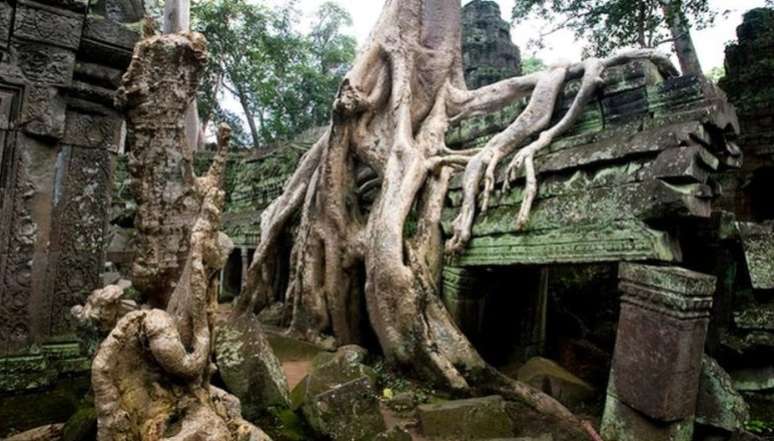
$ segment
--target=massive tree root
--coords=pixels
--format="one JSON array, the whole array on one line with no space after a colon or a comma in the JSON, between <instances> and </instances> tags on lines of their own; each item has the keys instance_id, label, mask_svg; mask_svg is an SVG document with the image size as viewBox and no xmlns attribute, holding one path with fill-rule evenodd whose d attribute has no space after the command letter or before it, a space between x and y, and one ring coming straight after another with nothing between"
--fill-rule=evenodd
<instances>
[{"instance_id":1,"label":"massive tree root","mask_svg":"<svg viewBox=\"0 0 774 441\"><path fill-rule=\"evenodd\" d=\"M98 440L103 441L210 440L255 441L270 440L265 434L242 418L239 400L209 384L214 369L212 362L212 327L217 306L217 277L234 245L220 230L224 198L222 184L231 129L221 126L218 138L218 152L208 174L196 178L187 155L182 129L185 110L195 95L199 72L206 56L204 38L197 34L180 34L149 38L140 43L118 94L117 102L126 108L129 119L129 143L135 162L135 187L140 205L141 255L132 272L150 305L138 309L134 303L122 299L128 283L107 287L92 294L85 305L72 309L76 318L92 322L110 333L99 346L92 365L92 383L98 420ZM182 242L182 257L170 243L176 239ZM169 219L186 213L185 219ZM172 212L156 212L162 207Z\"/></svg>"},{"instance_id":2,"label":"massive tree root","mask_svg":"<svg viewBox=\"0 0 774 441\"><path fill-rule=\"evenodd\" d=\"M94 321L103 326L112 326L112 330L100 346L92 364L92 383L98 420L98 439L102 441L208 440L217 441L268 441L268 436L242 418L239 400L225 392L210 385L209 380L213 370L211 363L211 341L213 317L217 306L217 276L233 246L229 238L219 232L224 195L221 185L228 139L228 127L221 129L220 151L209 173L195 180L193 195L200 208L191 231L189 255L167 310L155 309L137 309L118 318L116 312L129 306L121 297L127 284L112 286L94 292L84 306L74 308L73 312L79 319Z\"/></svg>"},{"instance_id":3,"label":"massive tree root","mask_svg":"<svg viewBox=\"0 0 774 441\"><path fill-rule=\"evenodd\" d=\"M521 147L506 170L512 176L523 167L527 180L527 194L516 222L525 225L537 187L534 155L571 126L595 90L605 67L633 58L649 58L665 69L672 69L667 59L650 51L632 52L608 59L554 67L545 72L506 80L477 90L467 91L462 76L460 41L460 2L456 0L388 0L369 42L346 77L335 102L330 129L306 155L281 196L261 215L262 236L251 265L245 293L238 301L236 314L251 313L273 300L271 264L281 235L300 214L292 253L290 281L284 299L289 310L290 330L312 340L331 333L340 345L358 341L358 303L364 296L369 320L387 359L396 366L409 368L432 381L464 393L500 393L583 429L595 440L598 435L553 398L500 374L486 363L454 323L438 296L444 246L439 223L452 171L464 168L464 204L446 248L458 252L468 243L479 197L486 209L499 162ZM496 111L522 98L529 98L528 106L510 127L477 151L453 151L444 145L448 125L467 117ZM553 128L548 126L565 79L581 77L582 85L569 112ZM382 185L373 204L363 204L357 192L370 184L359 178L376 173Z\"/></svg>"}]
</instances>

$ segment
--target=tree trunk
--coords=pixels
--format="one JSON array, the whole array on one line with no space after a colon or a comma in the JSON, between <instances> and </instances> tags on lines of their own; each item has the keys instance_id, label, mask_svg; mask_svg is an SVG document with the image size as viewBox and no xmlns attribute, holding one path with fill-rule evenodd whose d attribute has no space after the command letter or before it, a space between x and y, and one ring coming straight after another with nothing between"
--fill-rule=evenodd
<instances>
[{"instance_id":1,"label":"tree trunk","mask_svg":"<svg viewBox=\"0 0 774 441\"><path fill-rule=\"evenodd\" d=\"M164 14L162 26L162 33L166 34L184 32L190 31L190 0L166 0L164 7Z\"/></svg>"},{"instance_id":2,"label":"tree trunk","mask_svg":"<svg viewBox=\"0 0 774 441\"><path fill-rule=\"evenodd\" d=\"M555 67L547 72L507 80L472 91L467 90L462 76L459 0L388 0L368 42L343 82L333 108L330 128L305 156L280 197L262 213L261 236L249 272L246 287L235 308L235 314L249 314L275 296L272 291L272 265L282 233L298 218L292 255L290 278L285 296L292 332L320 342L324 334L333 335L339 345L356 341L359 318L352 305L364 298L370 323L388 362L416 373L434 383L461 393L497 393L526 402L538 411L547 413L586 431L595 440L598 435L553 398L500 374L486 363L455 324L439 298L439 289L444 249L440 220L448 185L454 169L464 168L465 201L447 249L458 252L468 242L479 196L486 202L493 188L495 169L502 159L522 146L507 171L527 170L527 194L517 221L525 224L538 186L532 156L571 126L598 85L605 67L635 58L648 58L665 67L670 62L650 51L638 51L606 59ZM527 108L512 125L479 150L460 152L445 147L445 134L450 123L469 116L494 112L524 97L531 97ZM581 78L581 87L567 115L553 127L548 128L558 96L568 75ZM382 180L378 195L371 206L358 202L358 175L368 168ZM416 227L408 234L407 219L416 219ZM524 147L525 141L539 134L536 141ZM360 268L365 268L364 282L357 274Z\"/></svg>"},{"instance_id":3,"label":"tree trunk","mask_svg":"<svg viewBox=\"0 0 774 441\"><path fill-rule=\"evenodd\" d=\"M206 114L202 115L201 119L199 123L197 138L197 146L196 150L203 150L206 138L207 131L211 122L213 111L212 107ZM216 101L222 87L223 79L223 73L219 72L216 78L212 93L213 93L213 99Z\"/></svg>"},{"instance_id":4,"label":"tree trunk","mask_svg":"<svg viewBox=\"0 0 774 441\"><path fill-rule=\"evenodd\" d=\"M199 33L158 36L146 39L137 45L132 62L117 93L116 104L126 111L131 152L141 151L132 167L145 171L133 185L138 193L139 210L146 214L159 204L168 183L152 172L172 168L186 168L189 179L176 185L184 186L186 211L193 213L183 239L176 233L170 237L186 244L180 271L152 271L152 264L169 264L162 241L151 245L152 239L169 237L169 228L163 216L147 220L145 229L138 229L141 242L145 244L140 260L151 265L140 265L142 279L159 279L147 285L173 288L166 304L149 305L120 316L127 306L137 306L121 298L129 284L114 285L92 293L83 307L74 308L73 313L80 319L95 320L103 327L113 329L97 350L92 365L92 385L98 424L98 441L185 440L217 441L235 439L271 441L264 433L242 418L238 399L210 385L213 323L217 304L217 275L222 269L233 247L231 240L220 231L225 196L222 188L230 131L228 126L221 127L218 136L218 152L206 176L194 176L190 163L170 164L173 149L179 154L186 149L182 125L185 110L196 93L199 75L206 59L206 43Z\"/></svg>"},{"instance_id":5,"label":"tree trunk","mask_svg":"<svg viewBox=\"0 0 774 441\"><path fill-rule=\"evenodd\" d=\"M162 26L162 33L167 34L173 33L190 32L190 0L166 0L164 7L164 14ZM188 148L191 152L196 151L199 147L199 120L196 99L189 106L186 111L185 130Z\"/></svg>"},{"instance_id":6,"label":"tree trunk","mask_svg":"<svg viewBox=\"0 0 774 441\"><path fill-rule=\"evenodd\" d=\"M257 127L255 121L255 116L250 108L249 103L245 94L240 86L235 85L237 94L236 94L242 107L250 130L253 147L256 150L260 148L260 135Z\"/></svg>"},{"instance_id":7,"label":"tree trunk","mask_svg":"<svg viewBox=\"0 0 774 441\"><path fill-rule=\"evenodd\" d=\"M681 68L683 75L693 75L699 77L705 77L691 36L690 26L682 8L682 0L662 0L661 3L663 12L671 33L674 42L674 46Z\"/></svg>"}]
</instances>

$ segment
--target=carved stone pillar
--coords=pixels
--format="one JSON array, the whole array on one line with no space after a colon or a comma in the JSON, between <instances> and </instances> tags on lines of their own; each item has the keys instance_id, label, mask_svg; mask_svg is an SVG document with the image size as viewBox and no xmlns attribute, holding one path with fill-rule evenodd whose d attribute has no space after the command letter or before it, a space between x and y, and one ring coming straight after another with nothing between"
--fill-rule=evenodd
<instances>
[{"instance_id":1,"label":"carved stone pillar","mask_svg":"<svg viewBox=\"0 0 774 441\"><path fill-rule=\"evenodd\" d=\"M472 269L446 266L443 271L443 291L442 298L451 315L457 324L470 339L476 341L480 335L483 316L484 300L485 292L476 289L476 277Z\"/></svg>"},{"instance_id":2,"label":"carved stone pillar","mask_svg":"<svg viewBox=\"0 0 774 441\"><path fill-rule=\"evenodd\" d=\"M619 272L622 300L616 345L602 426L602 436L609 441L691 441L693 433L693 426L704 345L716 281L714 277L674 267L661 267L633 264L621 264Z\"/></svg>"}]
</instances>

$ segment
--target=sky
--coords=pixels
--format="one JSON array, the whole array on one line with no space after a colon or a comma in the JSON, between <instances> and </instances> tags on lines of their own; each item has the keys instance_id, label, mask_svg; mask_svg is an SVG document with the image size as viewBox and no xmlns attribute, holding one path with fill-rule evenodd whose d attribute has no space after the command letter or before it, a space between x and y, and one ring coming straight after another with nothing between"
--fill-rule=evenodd
<instances>
[{"instance_id":1,"label":"sky","mask_svg":"<svg viewBox=\"0 0 774 441\"><path fill-rule=\"evenodd\" d=\"M694 40L700 59L705 70L723 65L725 44L736 39L735 31L741 20L743 12L756 7L763 6L765 0L710 0L711 5L716 9L722 11L729 10L727 17L719 16L712 28L693 32ZM545 49L534 54L526 48L528 40L538 31L540 23L524 23L512 29L513 40L522 50L523 55L528 56L535 55L549 64L559 61L573 61L581 59L582 42L577 42L573 33L566 31L553 34L545 39ZM362 44L367 38L380 13L384 0L335 0L353 15L353 25L350 31ZM322 0L298 0L298 7L305 16L310 16ZM509 20L510 12L517 0L497 0L505 19ZM272 0L277 4L285 0ZM466 3L470 0L462 0Z\"/></svg>"}]
</instances>

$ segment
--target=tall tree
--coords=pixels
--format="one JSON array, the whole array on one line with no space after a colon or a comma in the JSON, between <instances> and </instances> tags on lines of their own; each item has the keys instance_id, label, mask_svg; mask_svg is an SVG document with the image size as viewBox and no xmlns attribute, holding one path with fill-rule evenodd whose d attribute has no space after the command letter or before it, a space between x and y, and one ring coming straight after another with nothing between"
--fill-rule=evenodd
<instances>
[{"instance_id":1,"label":"tall tree","mask_svg":"<svg viewBox=\"0 0 774 441\"><path fill-rule=\"evenodd\" d=\"M208 39L210 55L202 91L203 96L200 112L203 121L208 125L221 109L219 100L224 91L230 93L238 102L248 125L253 147L258 148L274 135L268 120L276 115L280 95L288 67L297 63L301 57L303 42L300 36L293 30L294 12L289 8L270 8L262 4L239 0L215 0L195 3L192 10L194 30L203 33Z\"/></svg>"},{"instance_id":2,"label":"tall tree","mask_svg":"<svg viewBox=\"0 0 774 441\"><path fill-rule=\"evenodd\" d=\"M308 103L308 114L309 120L298 122L304 127L325 125L330 117L330 108L342 79L350 67L355 57L357 43L354 38L343 33L343 29L352 25L352 19L349 13L339 5L333 2L325 2L314 13L315 18L312 29L306 38L308 47L308 56L306 62L301 66L307 70L303 74L303 85L300 89L302 102Z\"/></svg>"},{"instance_id":3,"label":"tall tree","mask_svg":"<svg viewBox=\"0 0 774 441\"><path fill-rule=\"evenodd\" d=\"M541 38L560 29L571 29L579 39L588 40L586 51L589 55L598 56L608 55L616 49L625 47L648 48L655 48L664 44L673 43L684 74L702 75L700 64L691 38L690 31L692 26L703 27L712 23L717 13L711 8L709 0L522 0L517 2L513 10L513 17L516 23L537 18L547 23L548 28L534 43L538 44Z\"/></svg>"},{"instance_id":4,"label":"tall tree","mask_svg":"<svg viewBox=\"0 0 774 441\"><path fill-rule=\"evenodd\" d=\"M162 26L162 33L169 34L173 33L186 32L191 31L190 20L190 0L166 0L164 4ZM198 148L199 144L200 123L197 111L197 105L193 101L186 112L186 119L185 123L187 144L190 150L195 150Z\"/></svg>"},{"instance_id":5,"label":"tall tree","mask_svg":"<svg viewBox=\"0 0 774 441\"><path fill-rule=\"evenodd\" d=\"M201 94L199 110L204 132L212 121L229 112L222 105L224 96L233 96L239 104L249 129L252 145L257 148L280 139L289 138L310 127L325 124L339 83L355 56L355 40L343 34L343 28L352 22L347 12L333 3L324 3L315 14L316 21L308 36L298 32L298 15L291 7L270 8L263 4L244 0L216 0L195 3L193 9L194 29L208 36L211 56Z\"/></svg>"},{"instance_id":6,"label":"tall tree","mask_svg":"<svg viewBox=\"0 0 774 441\"><path fill-rule=\"evenodd\" d=\"M524 226L537 188L533 156L571 126L595 92L604 68L636 58L648 58L673 74L671 63L654 52L642 50L607 58L554 67L546 71L509 79L473 91L466 88L462 70L460 0L388 0L370 37L338 90L329 129L305 156L281 194L262 214L260 240L247 276L249 280L233 314L250 314L275 298L272 266L287 233L294 238L289 279L284 299L289 310L291 331L314 340L326 333L334 335L339 345L358 341L360 302L364 300L369 320L388 362L415 372L434 383L462 393L497 393L526 402L532 407L585 430L592 439L600 439L594 430L549 396L505 376L486 363L451 318L437 293L445 250L439 223L453 169L463 168L464 201L447 248L452 252L462 250L468 242L479 199L486 204L494 186L496 165L518 149L507 173L524 168L527 174L525 197L517 222ZM493 112L526 97L529 105L505 131L494 136L484 147L462 153L445 146L445 133L450 124L468 116ZM571 75L580 77L580 88L567 114L551 127L551 117L566 79ZM357 196L369 168L380 182L374 203L361 202Z\"/></svg>"}]
</instances>

